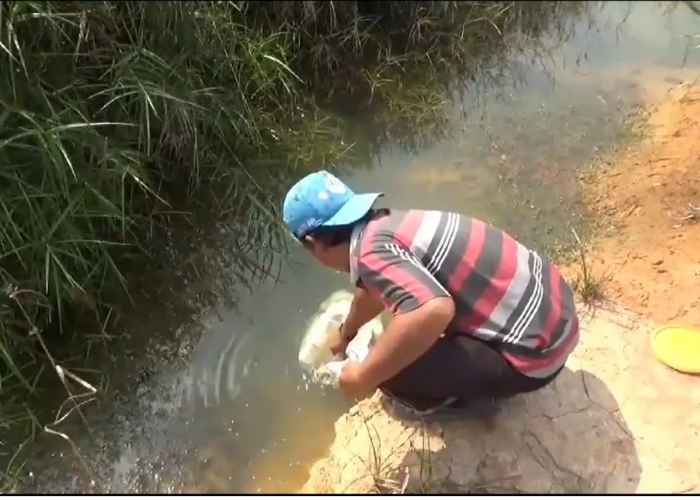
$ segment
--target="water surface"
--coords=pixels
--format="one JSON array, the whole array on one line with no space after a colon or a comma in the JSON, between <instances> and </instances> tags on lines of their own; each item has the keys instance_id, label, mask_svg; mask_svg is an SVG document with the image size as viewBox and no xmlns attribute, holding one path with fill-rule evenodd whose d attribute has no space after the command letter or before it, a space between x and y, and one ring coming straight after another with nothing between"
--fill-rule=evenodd
<instances>
[{"instance_id":1,"label":"water surface","mask_svg":"<svg viewBox=\"0 0 700 500\"><path fill-rule=\"evenodd\" d=\"M551 253L571 242L571 228L585 226L585 215L579 199L579 172L626 138L625 120L657 84L674 82L700 66L700 51L687 50L690 36L700 32L700 20L682 5L667 13L668 4L612 2L594 7L575 21L568 41L546 40L549 50L545 57L513 56L508 70L513 78L476 96L472 88L455 98L444 138L414 152L390 143L373 168L351 174L346 180L359 190L382 190L386 195L384 203L396 208L424 208L454 210L480 218L509 230L524 242ZM308 320L331 292L350 286L346 277L320 268L300 248L292 247L289 263L284 264L279 283L269 279L241 297L236 306L198 314L180 329L202 333L192 350L185 345L193 337L183 334L182 357L165 361L154 358L153 376L142 384L135 399L116 403L104 423L91 420L91 431L77 438L101 489L116 491L212 491L281 492L297 490L305 481L309 465L323 454L333 438L333 423L349 405L340 395L305 385L295 357ZM36 490L86 488L88 475L73 461L67 447L60 442L52 448L55 459L35 465ZM149 318L147 327L158 331L158 318Z\"/></svg>"}]
</instances>

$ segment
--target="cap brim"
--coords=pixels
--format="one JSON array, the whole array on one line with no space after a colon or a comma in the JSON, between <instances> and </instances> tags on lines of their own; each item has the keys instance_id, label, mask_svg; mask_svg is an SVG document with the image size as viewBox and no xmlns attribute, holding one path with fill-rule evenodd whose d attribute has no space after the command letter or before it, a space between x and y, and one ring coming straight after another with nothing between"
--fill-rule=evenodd
<instances>
[{"instance_id":1,"label":"cap brim","mask_svg":"<svg viewBox=\"0 0 700 500\"><path fill-rule=\"evenodd\" d=\"M383 193L372 193L368 194L357 194L350 198L334 216L322 225L322 227L329 227L349 225L355 223L366 215L372 208L379 197L383 196Z\"/></svg>"}]
</instances>

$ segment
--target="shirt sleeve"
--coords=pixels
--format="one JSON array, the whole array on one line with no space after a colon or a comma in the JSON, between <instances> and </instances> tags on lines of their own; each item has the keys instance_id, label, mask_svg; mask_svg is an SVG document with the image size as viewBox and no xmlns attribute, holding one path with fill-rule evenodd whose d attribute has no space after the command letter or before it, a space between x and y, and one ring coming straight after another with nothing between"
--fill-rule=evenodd
<instances>
[{"instance_id":1,"label":"shirt sleeve","mask_svg":"<svg viewBox=\"0 0 700 500\"><path fill-rule=\"evenodd\" d=\"M372 242L361 253L358 264L359 277L363 286L370 292L378 295L387 309L393 314L399 314L411 312L434 298L441 297L450 297L449 293L425 267L411 251L402 245L392 242Z\"/></svg>"}]
</instances>

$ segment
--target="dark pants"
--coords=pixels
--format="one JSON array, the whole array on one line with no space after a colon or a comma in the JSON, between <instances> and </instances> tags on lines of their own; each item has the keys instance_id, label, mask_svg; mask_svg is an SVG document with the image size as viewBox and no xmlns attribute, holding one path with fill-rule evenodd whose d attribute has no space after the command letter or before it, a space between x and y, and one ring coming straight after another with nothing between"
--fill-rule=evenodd
<instances>
[{"instance_id":1,"label":"dark pants","mask_svg":"<svg viewBox=\"0 0 700 500\"><path fill-rule=\"evenodd\" d=\"M544 379L537 379L528 377L515 370L505 358L493 347L484 342L468 336L446 336L441 338L425 354L394 377L380 385L379 389L387 395L394 397L418 410L425 410L441 404L450 398L456 398L463 403L477 400L506 398L540 389L554 380L561 370Z\"/></svg>"}]
</instances>

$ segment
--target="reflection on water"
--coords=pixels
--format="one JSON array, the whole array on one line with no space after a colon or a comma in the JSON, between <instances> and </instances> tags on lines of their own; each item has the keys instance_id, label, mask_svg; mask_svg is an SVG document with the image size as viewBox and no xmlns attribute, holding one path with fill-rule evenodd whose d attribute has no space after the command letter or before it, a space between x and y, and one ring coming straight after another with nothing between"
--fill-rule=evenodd
<instances>
[{"instance_id":1,"label":"reflection on water","mask_svg":"<svg viewBox=\"0 0 700 500\"><path fill-rule=\"evenodd\" d=\"M576 21L572 35L562 47L552 37L549 58L530 61L530 56L514 56L511 65L524 77L520 83L488 90L484 108L475 108L469 91L455 100L444 140L422 142L418 154L408 155L398 148L387 148L376 168L351 175L349 182L358 188L383 189L391 206L459 210L510 230L525 242L549 249L567 242L570 224L581 224L577 200L578 178L574 169L587 165L622 138L624 115L642 98L649 82L639 78L653 72L657 81L682 76L682 67L700 65L700 51L688 53L686 36L700 33L700 22L681 7L665 15L667 4L611 2L602 7L594 6ZM295 356L308 319L331 292L348 285L346 278L313 265L299 247L291 251L295 265L286 265L280 283L264 282L252 294L243 296L235 309L224 308L210 317L197 320L204 333L192 353L187 369L164 366L153 380L143 386L135 403L117 408L117 422L83 440L83 452L89 456L103 487L115 491L293 491L304 483L309 465L326 450L333 436L333 423L348 405L337 393L306 386ZM63 468L54 481L43 482L36 487L45 490L65 483ZM73 468L77 486L82 487L83 471Z\"/></svg>"}]
</instances>

